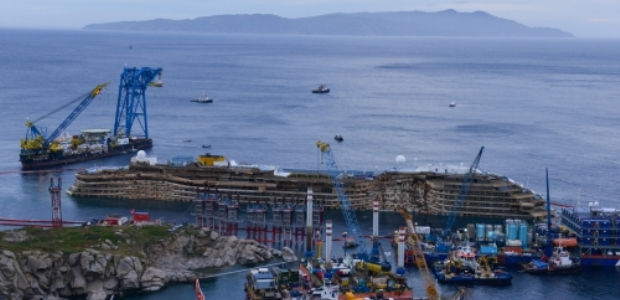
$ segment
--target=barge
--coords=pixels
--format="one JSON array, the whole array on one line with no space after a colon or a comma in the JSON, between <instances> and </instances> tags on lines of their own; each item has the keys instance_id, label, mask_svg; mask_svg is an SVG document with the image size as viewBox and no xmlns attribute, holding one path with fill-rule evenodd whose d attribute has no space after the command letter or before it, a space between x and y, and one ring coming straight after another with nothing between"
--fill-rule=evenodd
<instances>
[{"instance_id":1,"label":"barge","mask_svg":"<svg viewBox=\"0 0 620 300\"><path fill-rule=\"evenodd\" d=\"M260 165L240 165L221 156L208 154L199 156L197 160L174 160L162 162L147 158L140 151L127 168L112 170L107 169L79 171L76 175L76 180L66 193L76 197L90 197L174 201L194 201L197 189L209 188L233 195L242 203L304 203L308 186L313 188L316 202L328 209L338 209L340 204L329 173L324 170L279 169ZM371 210L374 195L380 195L379 210L393 211L398 207L406 207L415 212L434 215L446 215L450 213L460 189L465 173L446 169L440 170L389 171L378 174L373 172L347 171L343 176L343 181L353 208L357 210ZM545 216L544 201L540 196L503 176L476 172L470 190L458 215L465 217L479 216L512 218L526 220L536 220Z\"/></svg>"},{"instance_id":2,"label":"barge","mask_svg":"<svg viewBox=\"0 0 620 300\"><path fill-rule=\"evenodd\" d=\"M561 212L561 225L573 236L575 236L578 243L578 256L583 266L620 267L620 209L608 208L604 208L600 207L598 202L590 202L588 211L584 212L573 209L568 209L564 208Z\"/></svg>"}]
</instances>

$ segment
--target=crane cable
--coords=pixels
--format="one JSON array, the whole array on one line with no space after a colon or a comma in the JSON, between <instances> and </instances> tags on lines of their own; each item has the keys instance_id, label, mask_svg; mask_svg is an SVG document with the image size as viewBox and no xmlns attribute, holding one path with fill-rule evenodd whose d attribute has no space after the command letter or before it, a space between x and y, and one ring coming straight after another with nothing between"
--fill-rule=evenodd
<instances>
[{"instance_id":1,"label":"crane cable","mask_svg":"<svg viewBox=\"0 0 620 300\"><path fill-rule=\"evenodd\" d=\"M33 124L46 118L68 107L72 104L81 100L85 100L83 99L92 94L95 93L94 97L95 96L105 87L109 84L105 83L105 84L97 86L95 89L87 92L83 95L76 98L75 99L68 102L46 114L30 122L31 123Z\"/></svg>"}]
</instances>

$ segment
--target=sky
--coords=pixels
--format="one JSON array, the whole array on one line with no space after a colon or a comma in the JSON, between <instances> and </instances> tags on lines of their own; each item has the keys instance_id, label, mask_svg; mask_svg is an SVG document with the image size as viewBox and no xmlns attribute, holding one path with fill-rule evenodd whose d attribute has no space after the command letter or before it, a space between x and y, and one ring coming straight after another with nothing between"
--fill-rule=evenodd
<instances>
[{"instance_id":1,"label":"sky","mask_svg":"<svg viewBox=\"0 0 620 300\"><path fill-rule=\"evenodd\" d=\"M510 19L530 27L550 27L567 31L579 37L590 38L620 38L620 0L0 0L0 28L80 29L89 24L122 21L147 20L159 18L180 20L207 16L227 14L273 14L288 18L306 17L332 13L376 12L396 11L418 11L433 12L448 9L454 9L460 12L483 11L502 18Z\"/></svg>"}]
</instances>

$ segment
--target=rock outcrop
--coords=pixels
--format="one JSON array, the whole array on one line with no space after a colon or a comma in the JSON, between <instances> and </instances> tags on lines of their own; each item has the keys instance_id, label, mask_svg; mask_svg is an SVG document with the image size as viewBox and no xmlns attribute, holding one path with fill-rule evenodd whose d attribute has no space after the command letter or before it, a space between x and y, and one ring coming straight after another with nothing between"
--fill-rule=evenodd
<instances>
[{"instance_id":1,"label":"rock outcrop","mask_svg":"<svg viewBox=\"0 0 620 300\"><path fill-rule=\"evenodd\" d=\"M14 252L0 249L0 299L3 294L8 299L48 299L78 297L85 297L89 300L107 299L111 294L130 292L144 292L157 291L170 282L193 282L197 277L193 269L216 268L244 264L254 264L268 261L274 258L278 258L288 262L297 259L291 249L286 248L282 251L275 250L251 240L220 236L215 232L205 229L174 233L153 243L144 246L143 255L123 255L108 251L118 247L108 240L98 245L98 249L87 248L82 251L68 254L60 252L49 253L40 251L28 251ZM27 236L18 232L7 235L9 241L23 241ZM4 243L10 242L5 238Z\"/></svg>"}]
</instances>

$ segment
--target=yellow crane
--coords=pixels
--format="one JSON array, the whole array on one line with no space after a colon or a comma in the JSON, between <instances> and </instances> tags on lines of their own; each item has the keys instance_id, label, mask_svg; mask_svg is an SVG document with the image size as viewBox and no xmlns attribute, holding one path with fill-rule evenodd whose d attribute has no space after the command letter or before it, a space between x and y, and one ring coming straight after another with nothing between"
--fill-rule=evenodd
<instances>
[{"instance_id":1,"label":"yellow crane","mask_svg":"<svg viewBox=\"0 0 620 300\"><path fill-rule=\"evenodd\" d=\"M432 277L423 253L421 246L420 241L417 235L415 234L417 231L413 218L405 209L401 208L397 210L406 221L407 224L408 242L412 247L413 249L415 260L417 266L424 285L429 300L439 300L439 295L438 290Z\"/></svg>"}]
</instances>

